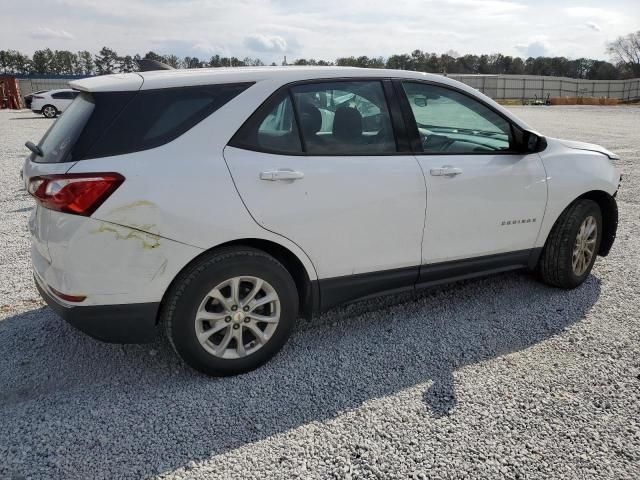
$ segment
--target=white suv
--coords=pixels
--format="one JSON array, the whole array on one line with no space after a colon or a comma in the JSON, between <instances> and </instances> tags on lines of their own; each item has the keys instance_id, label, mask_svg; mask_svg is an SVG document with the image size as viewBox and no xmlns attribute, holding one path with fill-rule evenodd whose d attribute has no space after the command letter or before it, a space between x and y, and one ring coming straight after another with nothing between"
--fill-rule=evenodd
<instances>
[{"instance_id":1,"label":"white suv","mask_svg":"<svg viewBox=\"0 0 640 480\"><path fill-rule=\"evenodd\" d=\"M96 77L71 83L81 93L67 111L32 149L24 169L26 185L38 203L30 221L33 267L38 288L49 305L74 326L102 341L139 342L150 340L161 323L178 354L196 369L217 376L247 371L265 362L284 345L299 315L310 316L339 304L372 295L411 289L513 269L530 269L549 285L573 289L587 278L597 255L607 255L615 238L618 218L615 197L620 178L614 155L600 146L542 137L505 109L470 87L442 76L403 71L344 68L302 68L289 67L160 71Z\"/></svg>"},{"instance_id":2,"label":"white suv","mask_svg":"<svg viewBox=\"0 0 640 480\"><path fill-rule=\"evenodd\" d=\"M65 111L72 102L78 96L79 92L71 89L56 89L58 90L53 90L35 93L31 99L31 109L34 113L41 114L48 118L54 118L59 114Z\"/></svg>"}]
</instances>

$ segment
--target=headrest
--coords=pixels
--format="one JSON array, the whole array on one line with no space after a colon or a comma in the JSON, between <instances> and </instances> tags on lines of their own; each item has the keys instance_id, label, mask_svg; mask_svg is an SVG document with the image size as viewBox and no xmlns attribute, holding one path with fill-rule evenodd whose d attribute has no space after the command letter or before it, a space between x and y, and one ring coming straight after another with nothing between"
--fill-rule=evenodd
<instances>
[{"instance_id":1,"label":"headrest","mask_svg":"<svg viewBox=\"0 0 640 480\"><path fill-rule=\"evenodd\" d=\"M302 102L299 108L301 128L304 134L309 135L314 135L322 128L322 114L318 108L309 102Z\"/></svg>"},{"instance_id":2,"label":"headrest","mask_svg":"<svg viewBox=\"0 0 640 480\"><path fill-rule=\"evenodd\" d=\"M363 129L362 122L362 116L355 107L341 106L335 112L333 126L333 137L343 140L351 140L361 137Z\"/></svg>"}]
</instances>

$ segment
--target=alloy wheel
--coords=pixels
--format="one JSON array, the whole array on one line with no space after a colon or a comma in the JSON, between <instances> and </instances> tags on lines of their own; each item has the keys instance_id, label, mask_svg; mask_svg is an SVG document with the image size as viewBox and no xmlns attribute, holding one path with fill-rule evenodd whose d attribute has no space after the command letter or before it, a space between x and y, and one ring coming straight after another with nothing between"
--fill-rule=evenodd
<instances>
[{"instance_id":1,"label":"alloy wheel","mask_svg":"<svg viewBox=\"0 0 640 480\"><path fill-rule=\"evenodd\" d=\"M202 301L195 316L195 329L198 340L203 348L210 354L220 358L231 359L243 358L254 353L266 344L273 335L280 319L280 300L276 291L269 283L257 277L249 276L237 276L224 281L211 290Z\"/></svg>"},{"instance_id":2,"label":"alloy wheel","mask_svg":"<svg viewBox=\"0 0 640 480\"><path fill-rule=\"evenodd\" d=\"M596 219L592 216L588 216L583 221L578 231L575 242L572 258L572 265L573 271L576 276L581 276L586 272L590 265L595 252L598 229Z\"/></svg>"}]
</instances>

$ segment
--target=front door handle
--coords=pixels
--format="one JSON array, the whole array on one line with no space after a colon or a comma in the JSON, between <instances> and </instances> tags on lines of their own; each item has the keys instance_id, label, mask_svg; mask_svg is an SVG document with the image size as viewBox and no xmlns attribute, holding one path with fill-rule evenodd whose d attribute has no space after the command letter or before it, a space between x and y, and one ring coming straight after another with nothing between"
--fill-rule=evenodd
<instances>
[{"instance_id":1,"label":"front door handle","mask_svg":"<svg viewBox=\"0 0 640 480\"><path fill-rule=\"evenodd\" d=\"M431 169L429 173L433 176L441 176L454 177L463 173L462 169L455 167L446 165L439 168Z\"/></svg>"},{"instance_id":2,"label":"front door handle","mask_svg":"<svg viewBox=\"0 0 640 480\"><path fill-rule=\"evenodd\" d=\"M279 169L277 170L269 171L265 171L260 173L260 179L270 181L292 181L304 178L304 174L301 172L288 169Z\"/></svg>"}]
</instances>

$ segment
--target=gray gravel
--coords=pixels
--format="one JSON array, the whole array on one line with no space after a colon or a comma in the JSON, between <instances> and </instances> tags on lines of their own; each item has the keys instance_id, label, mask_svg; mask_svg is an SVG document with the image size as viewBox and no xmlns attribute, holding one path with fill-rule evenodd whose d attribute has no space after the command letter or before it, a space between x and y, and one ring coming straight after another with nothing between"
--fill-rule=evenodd
<instances>
[{"instance_id":1,"label":"gray gravel","mask_svg":"<svg viewBox=\"0 0 640 480\"><path fill-rule=\"evenodd\" d=\"M147 346L105 345L76 332L42 306L31 284L25 223L31 204L17 179L27 139L37 139L50 123L23 113L0 113L0 345L0 478L165 478L366 479L411 478L588 478L637 479L640 472L640 208L639 168L632 166L640 160L640 107L516 107L517 113L545 134L599 143L621 154L625 181L619 199L622 226L610 257L599 259L591 277L577 290L566 292L547 288L521 272L498 276L422 293L359 303L333 311L312 322L301 321L291 341L273 361L255 372L228 379L209 379L183 367L162 338Z\"/></svg>"}]
</instances>

